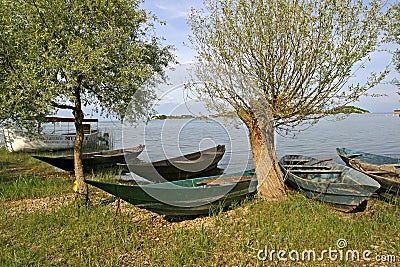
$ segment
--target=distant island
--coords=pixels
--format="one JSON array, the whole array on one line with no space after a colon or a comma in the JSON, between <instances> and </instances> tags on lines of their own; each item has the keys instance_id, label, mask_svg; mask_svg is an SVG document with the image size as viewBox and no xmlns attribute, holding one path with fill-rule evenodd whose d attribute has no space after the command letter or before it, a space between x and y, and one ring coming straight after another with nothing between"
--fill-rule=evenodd
<instances>
[{"instance_id":1,"label":"distant island","mask_svg":"<svg viewBox=\"0 0 400 267\"><path fill-rule=\"evenodd\" d=\"M330 110L329 113L334 115L337 114L369 114L370 112L361 108L353 106L346 106L342 107L336 108Z\"/></svg>"},{"instance_id":2,"label":"distant island","mask_svg":"<svg viewBox=\"0 0 400 267\"><path fill-rule=\"evenodd\" d=\"M191 114L177 115L166 115L162 114L153 116L151 119L154 120L176 119L188 119L192 118L203 119L211 118L224 117L232 117L236 116L236 113L234 112L228 112L226 113L213 114L205 115L195 115Z\"/></svg>"}]
</instances>

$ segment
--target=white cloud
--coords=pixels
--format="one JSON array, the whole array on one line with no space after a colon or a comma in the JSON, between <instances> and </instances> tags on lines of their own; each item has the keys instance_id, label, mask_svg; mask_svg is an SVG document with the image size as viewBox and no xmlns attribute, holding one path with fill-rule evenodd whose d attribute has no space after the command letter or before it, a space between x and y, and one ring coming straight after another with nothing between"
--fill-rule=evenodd
<instances>
[{"instance_id":1,"label":"white cloud","mask_svg":"<svg viewBox=\"0 0 400 267\"><path fill-rule=\"evenodd\" d=\"M196 8L200 8L203 6L202 1L192 1L180 0L176 1L164 0L160 0L156 1L149 1L144 3L143 6L146 10L150 10L162 19L168 20L173 19L181 19L186 20L186 19L192 8L192 7Z\"/></svg>"}]
</instances>

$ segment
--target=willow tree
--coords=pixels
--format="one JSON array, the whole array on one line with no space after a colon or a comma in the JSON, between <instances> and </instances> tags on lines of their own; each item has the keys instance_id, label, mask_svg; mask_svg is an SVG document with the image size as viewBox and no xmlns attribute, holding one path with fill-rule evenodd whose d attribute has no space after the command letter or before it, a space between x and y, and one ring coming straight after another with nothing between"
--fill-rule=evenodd
<instances>
[{"instance_id":1,"label":"willow tree","mask_svg":"<svg viewBox=\"0 0 400 267\"><path fill-rule=\"evenodd\" d=\"M389 21L387 29L388 37L392 42L400 46L400 2L393 4L389 10L388 15L389 13ZM399 72L400 74L400 50L398 49L394 52L393 57L393 62L398 73ZM398 87L399 89L400 87L400 81L396 80L395 82ZM400 90L398 93L400 94Z\"/></svg>"},{"instance_id":2,"label":"willow tree","mask_svg":"<svg viewBox=\"0 0 400 267\"><path fill-rule=\"evenodd\" d=\"M2 14L1 41L1 79L0 116L3 120L9 118L20 121L30 115L43 114L61 109L71 110L75 119L76 139L74 148L75 174L79 193L87 196L87 186L84 182L82 163L82 144L84 136L82 121L84 117L83 107L93 108L96 112L105 112L111 116L121 118L128 112L133 119L146 115L150 107L149 101L155 97L151 85L164 78L164 69L173 59L170 46L162 46L159 38L154 35L153 26L157 19L149 16L140 6L141 0L82 0L78 1L62 0L2 0L1 5ZM132 105L128 105L134 96L137 101ZM135 110L127 111L128 106Z\"/></svg>"},{"instance_id":3,"label":"willow tree","mask_svg":"<svg viewBox=\"0 0 400 267\"><path fill-rule=\"evenodd\" d=\"M205 9L193 10L188 20L192 28L191 43L198 53L197 58L199 63L194 70L195 76L205 84L201 86L192 86L211 109L233 109L248 128L254 162L259 183L258 188L260 195L270 199L281 199L286 195L275 152L274 135L276 131L289 131L308 123L313 123L330 113L331 109L340 107L357 100L384 77L386 73L372 74L364 84L348 84L356 68L362 68L362 64L381 42L380 33L382 18L381 5L378 0L367 4L363 0L214 0L205 0Z\"/></svg>"}]
</instances>

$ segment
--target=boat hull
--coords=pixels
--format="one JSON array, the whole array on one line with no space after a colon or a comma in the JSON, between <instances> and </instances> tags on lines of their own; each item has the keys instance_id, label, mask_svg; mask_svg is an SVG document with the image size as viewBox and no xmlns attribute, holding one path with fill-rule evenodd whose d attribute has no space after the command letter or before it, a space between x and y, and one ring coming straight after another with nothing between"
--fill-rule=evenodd
<instances>
[{"instance_id":1,"label":"boat hull","mask_svg":"<svg viewBox=\"0 0 400 267\"><path fill-rule=\"evenodd\" d=\"M211 171L216 170L219 162L222 158L225 152L225 145L219 145L219 146L205 150L170 159L149 163L128 164L128 169L132 172L153 182L161 182L179 180L198 177Z\"/></svg>"},{"instance_id":2,"label":"boat hull","mask_svg":"<svg viewBox=\"0 0 400 267\"><path fill-rule=\"evenodd\" d=\"M204 215L212 213L213 211L218 212L232 206L233 204L238 203L253 195L256 191L257 185L257 180L253 169L248 171L228 175L203 177L178 181L161 183L144 185L129 185L101 182L100 181L86 180L85 182L101 189L136 206L159 214L173 216L200 215ZM214 185L198 185L199 182L222 177L238 177L240 176L247 176L250 180Z\"/></svg>"},{"instance_id":3,"label":"boat hull","mask_svg":"<svg viewBox=\"0 0 400 267\"><path fill-rule=\"evenodd\" d=\"M390 193L399 196L400 194L400 158L395 158L374 154L353 150L345 148L337 148L337 153L346 164L351 167L369 176L379 182L381 186L380 193Z\"/></svg>"},{"instance_id":4,"label":"boat hull","mask_svg":"<svg viewBox=\"0 0 400 267\"><path fill-rule=\"evenodd\" d=\"M10 152L28 152L51 151L73 149L75 142L75 134L42 134L38 136L29 136L24 133L7 129L3 129L3 134L5 141L5 145L6 149ZM98 132L93 132L95 133L85 134L84 141L83 146L100 141Z\"/></svg>"},{"instance_id":5,"label":"boat hull","mask_svg":"<svg viewBox=\"0 0 400 267\"><path fill-rule=\"evenodd\" d=\"M321 162L317 159L309 157L296 155L289 155L282 158L279 162L286 182L292 187L300 191L309 198L324 202L339 210L346 212L350 212L360 207L364 206L373 193L380 188L379 184L368 176L346 166L332 162ZM304 159L303 163L298 165L305 165L306 168L299 166L288 164L292 159ZM314 169L310 168L311 165Z\"/></svg>"}]
</instances>

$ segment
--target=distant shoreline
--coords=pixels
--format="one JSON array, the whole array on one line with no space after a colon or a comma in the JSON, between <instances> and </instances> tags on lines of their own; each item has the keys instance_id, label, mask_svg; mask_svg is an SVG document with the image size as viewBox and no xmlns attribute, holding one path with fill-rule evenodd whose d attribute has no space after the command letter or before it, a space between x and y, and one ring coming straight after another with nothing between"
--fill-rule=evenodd
<instances>
[{"instance_id":1,"label":"distant shoreline","mask_svg":"<svg viewBox=\"0 0 400 267\"><path fill-rule=\"evenodd\" d=\"M211 115L205 116L207 115L202 116L188 115L176 115L172 116L166 115L166 118L156 118L160 115L154 116L151 120L175 119L207 119L211 118L228 117L236 117L236 115L226 116L228 115ZM393 113L393 111L377 112L368 112L370 111L363 113L355 113L357 112L351 113L344 113L330 114L333 115L338 115L343 114L350 115L354 114L369 115L398 115ZM112 120L103 120L99 119L99 122L104 123L104 122L117 123L121 123L120 121Z\"/></svg>"},{"instance_id":2,"label":"distant shoreline","mask_svg":"<svg viewBox=\"0 0 400 267\"><path fill-rule=\"evenodd\" d=\"M227 113L218 114L210 115L200 115L198 116L190 114L176 115L168 115L162 114L153 116L150 120L156 120L177 119L206 119L210 118L229 117L237 117L236 113L234 112L229 112ZM333 109L328 113L332 115L345 114L372 114L369 111L358 107L352 106L346 106L341 108L335 109Z\"/></svg>"}]
</instances>

